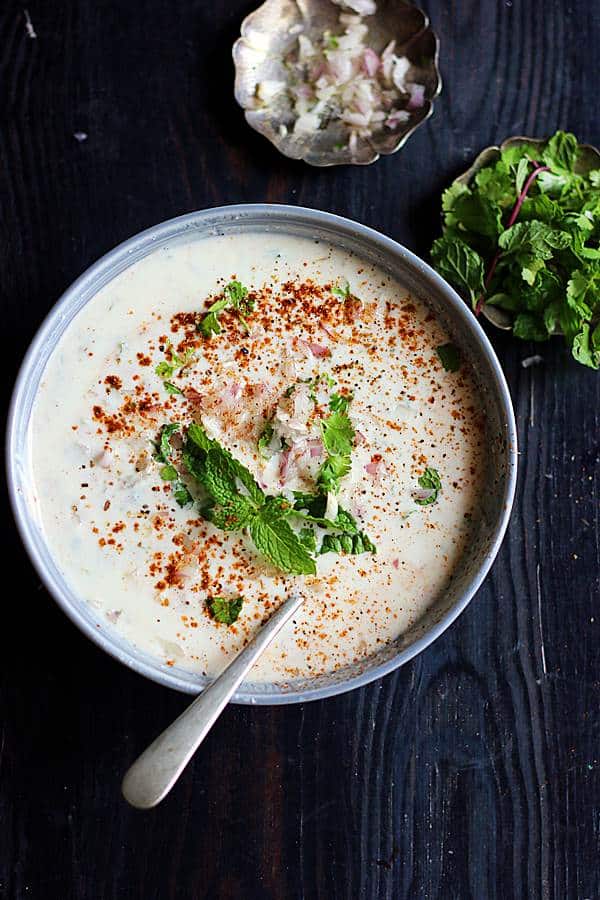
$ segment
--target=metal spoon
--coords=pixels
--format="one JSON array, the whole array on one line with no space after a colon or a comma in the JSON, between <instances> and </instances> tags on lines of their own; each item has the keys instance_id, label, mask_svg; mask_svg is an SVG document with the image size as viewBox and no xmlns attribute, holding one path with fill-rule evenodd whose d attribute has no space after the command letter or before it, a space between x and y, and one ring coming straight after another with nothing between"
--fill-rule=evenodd
<instances>
[{"instance_id":1,"label":"metal spoon","mask_svg":"<svg viewBox=\"0 0 600 900\"><path fill-rule=\"evenodd\" d=\"M141 809L153 808L167 795L250 669L303 602L305 598L302 594L294 593L283 604L251 641L226 668L169 727L165 729L131 766L123 779L122 794L132 806Z\"/></svg>"}]
</instances>

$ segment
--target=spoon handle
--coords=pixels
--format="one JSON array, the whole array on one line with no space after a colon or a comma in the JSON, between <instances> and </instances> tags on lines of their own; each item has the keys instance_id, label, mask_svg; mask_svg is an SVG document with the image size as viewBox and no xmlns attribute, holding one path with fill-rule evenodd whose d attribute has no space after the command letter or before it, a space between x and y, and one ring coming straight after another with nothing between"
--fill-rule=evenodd
<instances>
[{"instance_id":1,"label":"spoon handle","mask_svg":"<svg viewBox=\"0 0 600 900\"><path fill-rule=\"evenodd\" d=\"M302 595L295 594L288 598L256 635L225 669L170 726L165 729L131 766L123 779L122 790L125 799L133 806L140 809L148 809L158 804L170 790L249 670L305 599Z\"/></svg>"}]
</instances>

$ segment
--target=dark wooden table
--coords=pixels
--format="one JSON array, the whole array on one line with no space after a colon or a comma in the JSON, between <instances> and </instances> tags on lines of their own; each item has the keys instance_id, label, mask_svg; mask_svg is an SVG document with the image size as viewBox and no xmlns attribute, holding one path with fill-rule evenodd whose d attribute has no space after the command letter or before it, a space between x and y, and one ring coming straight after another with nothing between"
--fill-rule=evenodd
<instances>
[{"instance_id":1,"label":"dark wooden table","mask_svg":"<svg viewBox=\"0 0 600 900\"><path fill-rule=\"evenodd\" d=\"M229 708L172 796L158 810L142 815L119 799L119 777L136 754L188 701L125 670L82 637L47 597L20 546L9 514L4 517L3 542L14 579L3 595L0 670L0 897L49 900L131 898L238 900L380 900L596 899L600 897L600 634L598 513L599 375L576 365L558 340L542 347L543 365L526 369L520 364L533 348L493 331L492 338L510 382L518 420L522 464L511 528L491 576L461 619L415 662L383 680L336 699L288 708ZM439 191L482 147L515 133L544 136L560 125L599 145L598 80L600 16L591 0L428 0L428 10L441 37L444 89L433 118L398 155L369 167L320 171L284 159L247 127L232 98L231 43L251 3L201 0L28 0L32 34L27 31L22 3L6 0L0 5L0 277L4 339L2 392L7 400L19 360L44 314L74 278L113 245L155 222L201 207L237 201L280 201L332 210L376 227L425 256L438 227Z\"/></svg>"}]
</instances>

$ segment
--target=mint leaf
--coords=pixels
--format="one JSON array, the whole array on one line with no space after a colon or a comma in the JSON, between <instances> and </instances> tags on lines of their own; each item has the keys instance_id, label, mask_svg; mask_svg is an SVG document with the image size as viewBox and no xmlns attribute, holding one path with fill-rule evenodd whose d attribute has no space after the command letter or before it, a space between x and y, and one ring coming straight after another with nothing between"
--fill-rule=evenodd
<instances>
[{"instance_id":1,"label":"mint leaf","mask_svg":"<svg viewBox=\"0 0 600 900\"><path fill-rule=\"evenodd\" d=\"M437 471L433 468L427 467L423 475L418 478L418 483L421 489L431 492L428 496L420 497L414 500L419 505L425 506L435 503L442 488L440 477Z\"/></svg>"},{"instance_id":2,"label":"mint leaf","mask_svg":"<svg viewBox=\"0 0 600 900\"><path fill-rule=\"evenodd\" d=\"M541 261L551 259L556 249L564 249L570 246L571 238L568 233L551 227L541 222L535 220L517 223L503 233L500 237L498 243L504 252L504 258L511 254L524 252Z\"/></svg>"},{"instance_id":3,"label":"mint leaf","mask_svg":"<svg viewBox=\"0 0 600 900\"><path fill-rule=\"evenodd\" d=\"M178 387L169 381L166 380L162 383L167 393L175 395L183 395L183 391Z\"/></svg>"},{"instance_id":4,"label":"mint leaf","mask_svg":"<svg viewBox=\"0 0 600 900\"><path fill-rule=\"evenodd\" d=\"M590 267L586 269L578 269L573 271L567 285L566 299L569 306L581 313L584 318L590 319L595 311L597 306L600 302L600 267Z\"/></svg>"},{"instance_id":5,"label":"mint leaf","mask_svg":"<svg viewBox=\"0 0 600 900\"><path fill-rule=\"evenodd\" d=\"M572 134L558 131L546 144L542 154L542 159L544 163L550 167L552 171L567 176L573 173L575 163L577 154L578 144L576 137Z\"/></svg>"},{"instance_id":6,"label":"mint leaf","mask_svg":"<svg viewBox=\"0 0 600 900\"><path fill-rule=\"evenodd\" d=\"M431 255L436 270L461 293L466 295L474 306L484 290L484 274L483 261L480 255L472 249L462 240L443 237L436 240L432 246Z\"/></svg>"},{"instance_id":7,"label":"mint leaf","mask_svg":"<svg viewBox=\"0 0 600 900\"><path fill-rule=\"evenodd\" d=\"M200 484L210 499L209 503L203 507L203 515L217 526L225 530L236 530L247 526L258 509L265 502L265 496L249 470L216 441L209 439L202 427L197 424L191 424L188 429L183 457L187 470Z\"/></svg>"},{"instance_id":8,"label":"mint leaf","mask_svg":"<svg viewBox=\"0 0 600 900\"><path fill-rule=\"evenodd\" d=\"M307 549L308 552L312 554L316 552L317 544L314 529L308 526L304 526L299 532L298 537L303 546Z\"/></svg>"},{"instance_id":9,"label":"mint leaf","mask_svg":"<svg viewBox=\"0 0 600 900\"><path fill-rule=\"evenodd\" d=\"M266 497L250 472L224 448L216 441L209 439L202 427L196 424L189 427L184 452L184 460L189 473L197 480L207 494L209 501L202 509L202 514L217 527L227 531L234 531L248 527L256 547L276 566L286 572L297 574L313 574L316 570L314 561L299 538L292 530L286 520L291 511L291 505L282 497Z\"/></svg>"},{"instance_id":10,"label":"mint leaf","mask_svg":"<svg viewBox=\"0 0 600 900\"><path fill-rule=\"evenodd\" d=\"M358 532L358 528L352 515L339 507L335 520L324 518L327 505L327 495L322 493L314 494L294 492L293 514L305 520L327 528L338 529L353 532Z\"/></svg>"},{"instance_id":11,"label":"mint leaf","mask_svg":"<svg viewBox=\"0 0 600 900\"><path fill-rule=\"evenodd\" d=\"M448 343L436 347L436 351L444 369L451 372L457 372L461 366L461 357L458 349L453 343Z\"/></svg>"},{"instance_id":12,"label":"mint leaf","mask_svg":"<svg viewBox=\"0 0 600 900\"><path fill-rule=\"evenodd\" d=\"M163 463L159 473L162 480L171 482L171 488L175 499L178 504L183 507L192 502L192 497L187 487L179 477L179 472L170 460L173 452L173 449L170 443L170 437L180 429L180 423L171 423L162 426L159 439L156 448L154 456L157 462Z\"/></svg>"},{"instance_id":13,"label":"mint leaf","mask_svg":"<svg viewBox=\"0 0 600 900\"><path fill-rule=\"evenodd\" d=\"M307 575L316 574L316 566L314 560L300 539L293 531L285 518L286 512L276 498L270 498L259 512L250 525L250 534L258 550L278 568L288 573L299 575Z\"/></svg>"},{"instance_id":14,"label":"mint leaf","mask_svg":"<svg viewBox=\"0 0 600 900\"><path fill-rule=\"evenodd\" d=\"M366 552L376 553L376 548L367 535L359 529L355 519L350 513L340 507L334 521L324 518L328 498L321 494L310 494L295 492L294 496L295 500L293 514L324 528L331 529L323 537L319 551L320 555L329 552L334 552L340 554L360 554Z\"/></svg>"},{"instance_id":15,"label":"mint leaf","mask_svg":"<svg viewBox=\"0 0 600 900\"><path fill-rule=\"evenodd\" d=\"M342 555L359 555L366 552L374 554L377 552L375 546L364 532L360 532L356 534L343 533L338 535L334 534L326 534L323 539L319 553L321 555L329 552L333 552Z\"/></svg>"},{"instance_id":16,"label":"mint leaf","mask_svg":"<svg viewBox=\"0 0 600 900\"><path fill-rule=\"evenodd\" d=\"M540 341L561 330L576 359L586 365L595 363L595 350L588 341L600 313L600 169L587 170L589 158L572 134L559 131L540 148L525 144L514 144L502 151L499 159L482 167L468 185L456 183L443 193L444 236L433 244L432 259L439 272L479 309L482 300L506 310L513 321L513 332L517 338ZM491 234L496 220L504 230L495 239Z\"/></svg>"},{"instance_id":17,"label":"mint leaf","mask_svg":"<svg viewBox=\"0 0 600 900\"><path fill-rule=\"evenodd\" d=\"M217 596L217 597L207 599L207 606L211 616L215 621L228 626L236 622L240 614L244 600L242 596L234 598L226 598Z\"/></svg>"},{"instance_id":18,"label":"mint leaf","mask_svg":"<svg viewBox=\"0 0 600 900\"><path fill-rule=\"evenodd\" d=\"M256 507L251 501L244 497L240 496L232 496L222 504L204 508L203 512L205 518L217 527L225 531L235 531L240 530L250 525L256 513Z\"/></svg>"},{"instance_id":19,"label":"mint leaf","mask_svg":"<svg viewBox=\"0 0 600 900\"><path fill-rule=\"evenodd\" d=\"M600 325L596 326L592 333L589 324L585 323L582 327L581 331L574 337L572 347L572 354L577 361L591 368L596 369L600 368Z\"/></svg>"},{"instance_id":20,"label":"mint leaf","mask_svg":"<svg viewBox=\"0 0 600 900\"><path fill-rule=\"evenodd\" d=\"M245 488L249 495L248 499L255 505L261 505L266 497L248 469L230 455L227 450L216 444L208 450L205 466L204 479L204 486L217 502L224 503L240 493L238 482Z\"/></svg>"},{"instance_id":21,"label":"mint leaf","mask_svg":"<svg viewBox=\"0 0 600 900\"><path fill-rule=\"evenodd\" d=\"M480 194L473 194L468 190L456 197L452 211L452 217L459 223L461 228L484 237L495 239L502 232L501 214L498 206L485 196Z\"/></svg>"},{"instance_id":22,"label":"mint leaf","mask_svg":"<svg viewBox=\"0 0 600 900\"><path fill-rule=\"evenodd\" d=\"M543 341L549 338L548 330L544 321L543 317L530 313L519 313L516 317L513 324L513 332L514 336L524 340Z\"/></svg>"},{"instance_id":23,"label":"mint leaf","mask_svg":"<svg viewBox=\"0 0 600 900\"><path fill-rule=\"evenodd\" d=\"M203 427L193 422L188 428L187 433L187 438L194 444L196 448L203 451L207 451L213 446L217 445L217 442L209 439Z\"/></svg>"},{"instance_id":24,"label":"mint leaf","mask_svg":"<svg viewBox=\"0 0 600 900\"><path fill-rule=\"evenodd\" d=\"M521 193L525 184L530 166L529 160L525 158L521 158L517 165L515 185L517 195Z\"/></svg>"}]
</instances>

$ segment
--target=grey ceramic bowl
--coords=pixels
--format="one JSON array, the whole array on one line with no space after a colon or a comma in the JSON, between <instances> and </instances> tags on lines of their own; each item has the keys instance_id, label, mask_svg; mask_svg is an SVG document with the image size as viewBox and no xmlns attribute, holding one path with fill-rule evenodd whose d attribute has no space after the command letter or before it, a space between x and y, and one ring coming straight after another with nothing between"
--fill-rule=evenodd
<instances>
[{"instance_id":1,"label":"grey ceramic bowl","mask_svg":"<svg viewBox=\"0 0 600 900\"><path fill-rule=\"evenodd\" d=\"M485 578L496 555L508 523L516 480L516 435L514 417L505 378L486 335L458 295L425 263L394 241L358 223L321 211L271 204L249 204L202 210L162 223L129 239L95 263L67 290L41 326L24 359L14 391L8 422L7 445L8 484L16 521L26 549L46 588L81 631L123 664L157 682L188 693L196 693L208 684L207 678L162 665L158 659L136 649L123 638L87 604L77 597L49 553L36 509L28 449L29 424L32 406L45 365L61 336L78 312L104 285L129 266L168 243L200 239L208 235L258 231L298 235L326 241L350 250L370 262L380 265L431 306L473 367L488 421L487 444L488 473L486 494L482 497L478 539L456 571L449 589L409 632L360 663L327 675L281 685L245 683L234 698L235 702L257 704L282 704L323 698L356 688L384 675L416 656L447 628L465 608Z\"/></svg>"}]
</instances>

